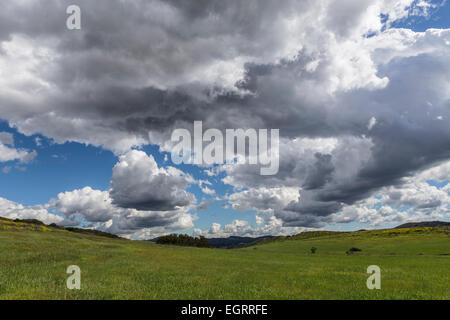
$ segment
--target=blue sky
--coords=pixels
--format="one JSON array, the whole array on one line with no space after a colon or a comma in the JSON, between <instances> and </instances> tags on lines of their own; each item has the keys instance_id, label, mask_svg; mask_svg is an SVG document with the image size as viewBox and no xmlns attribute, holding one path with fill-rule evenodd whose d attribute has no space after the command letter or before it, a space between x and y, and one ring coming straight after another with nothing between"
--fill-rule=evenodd
<instances>
[{"instance_id":1,"label":"blue sky","mask_svg":"<svg viewBox=\"0 0 450 320\"><path fill-rule=\"evenodd\" d=\"M450 23L450 8L448 0L444 1L440 0L430 2L436 5L436 8L431 8L430 11L429 16L413 16L403 20L394 23L392 27L403 28L407 28L417 32L423 32L430 28L445 29L449 27Z\"/></svg>"},{"instance_id":2,"label":"blue sky","mask_svg":"<svg viewBox=\"0 0 450 320\"><path fill-rule=\"evenodd\" d=\"M106 191L110 190L110 183L113 172L112 173L113 168L120 160L118 156L119 152L114 153L114 147L110 146L115 144L108 139L98 142L95 136L87 138L84 134L85 133L74 130L75 133L68 137L64 136L65 137L58 136L59 133L54 133L58 130L53 131L45 127L54 125L55 127L59 126L59 121L57 125L50 123L46 124L40 127L33 127L33 129L29 129L36 123L41 123L40 121L32 122L23 115L28 113L22 110L28 110L29 114L33 113L29 110L36 110L39 108L34 108L34 105L31 104L29 109L21 108L23 109L17 108L17 114L13 113L16 111L10 111L15 107L4 107L4 111L0 104L0 133L3 132L11 133L14 138L14 148L18 150L26 150L30 151L34 150L37 152L37 156L32 161L25 163L18 160L0 162L0 197L24 206L44 206L52 201L52 199L56 199L61 192L71 192L74 190L80 190L86 187L91 187L93 190ZM256 219L256 214L267 219L264 223L268 224L268 219L270 219L267 212L275 208L266 208L260 212L256 210L245 210L243 211L233 210L230 203L225 199L230 195L248 190L252 190L252 188L246 188L240 189L224 183L222 180L227 175L223 172L217 175L212 176L208 175L206 169L192 165L174 165L170 160L170 154L163 152L161 152L158 146L154 145L143 144L143 146L138 149L143 151L148 155L153 156L159 168L166 168L170 166L176 167L186 174L192 176L196 182L189 184L186 191L193 194L196 198L196 202L194 206L206 202L210 203L208 209L197 210L191 207L188 213L194 217L194 225L186 229L178 230L174 232L185 232L190 233L194 231L194 229L200 229L207 233L207 232L213 223L219 223L222 227L233 223L233 221L240 220L247 221L250 227L257 228ZM173 85L172 90L176 91L180 86L183 90L180 96L191 94L194 98L210 90L212 93L218 87L223 86L223 91L230 90L228 78L222 76L223 70L233 69L228 77L231 79L237 75L242 76L246 71L248 77L252 71L251 66L257 66L258 62L263 66L259 72L257 67L255 67L256 73L255 79L261 82L259 83L255 80L255 86L262 83L262 78L266 75L265 72L270 73L267 71L278 63L283 63L284 59L278 60L272 57L271 52L267 53L264 57L261 57L248 61L250 63L240 65L239 61L247 59L248 51L251 46L244 46L241 49L241 39L238 39L235 44L235 50L237 53L240 49L244 52L229 61L222 62L213 68L207 69L211 66L204 65L204 69L209 71L204 74L200 73L200 75L194 73L203 68L197 67L193 68L192 70L185 66L179 68L179 70L175 64L179 61L184 61L182 58L171 62L170 66L166 68L164 64L168 58L170 60L173 56L163 54L163 58L158 57L156 62L149 63L145 61L145 66L151 65L153 63L161 63L160 69L165 71L166 73L162 75L158 75L158 68L152 69L141 79L148 80L146 77L150 77L149 83L156 83L155 87L169 87ZM391 28L405 28L410 29L415 32L422 32L430 28L445 29L450 28L450 5L449 1L430 1L434 6L429 7L428 16L420 15L411 15L406 19L396 20L391 26ZM358 148L365 143L365 138L364 134L361 134L361 128L365 129L367 120L373 118L373 122L369 129L367 134L379 134L371 130L374 125L376 129L379 124L383 125L383 121L378 121L379 117L377 113L377 118L375 118L376 111L366 110L354 116L351 120L349 117L348 123L352 124L347 126L342 123L346 122L340 119L341 115L344 119L344 112L341 114L335 114L332 116L328 115L326 118L331 119L330 121L336 120L339 125L334 126L334 123L323 126L327 131L330 127L337 132L342 128L343 131L335 135L340 139L352 130L356 131L351 133L351 134L361 140L356 143ZM350 87L342 89L342 96L344 97L343 104L348 104L348 101L356 101L361 98L360 94L362 95L367 93L375 86L379 86L383 79L377 79L373 80L376 76L376 69L373 75L369 75L367 76L360 71L361 69L366 70L359 67L354 69L357 71L350 71L356 73L355 77L360 76L360 73L363 74L362 78L358 80L354 84L346 78L349 74L345 74L342 86L348 85ZM355 229L368 228L368 226L364 219L352 219L350 214L343 220L339 220L339 217L333 220L334 222L330 223L326 219L322 220L328 222L322 223L321 219L329 216L329 213L322 216L319 214L318 221L322 228L334 230L351 230ZM65 81L71 77L67 75L69 72L58 74L63 68L60 66L49 68L42 66L43 74L41 81L35 83L50 83L51 81L55 81L55 87L58 87L58 81ZM94 71L90 70L95 65L100 65L103 67L102 62L106 62L100 59L100 60L92 60L94 61L91 65L85 64L91 67L81 68L75 67L76 70L74 78L74 83L82 88L79 90L84 90L83 81L77 82L78 77L84 72L86 73L86 77L87 79L94 74L95 83L102 82L101 77L97 75ZM359 207L355 209L356 211L360 210L371 219L374 219L375 214L369 213L373 211L378 213L384 206L384 209L389 211L388 207L391 206L391 203L377 202L379 203L370 202L369 196L366 196L368 205L370 207L365 208ZM290 136L292 128L290 117L286 110L286 114L283 119L283 113L280 112L281 116L279 118L272 115L268 117L271 120L276 119L275 123L281 126L281 135L286 132L286 137L293 138ZM279 50L275 53L283 52L288 58L291 53L288 49L297 47L293 45L287 45L281 46L278 40L273 43L265 42L271 40L270 34L266 36L268 38L254 39L255 43L258 41L268 47L272 46L280 45ZM289 81L284 84L287 87L282 90L279 88L273 90L275 98L274 101L282 103L284 102L284 94L287 97L295 90L290 90L290 85L295 85L297 81ZM83 109L78 116L75 111L68 112L69 115L67 119L67 126L70 126L70 122L73 118L80 117L76 119L89 121L91 116L94 117L97 115L95 112L84 114L87 105L83 105L78 109ZM106 132L110 133L115 131L115 127L118 122L116 121L108 122L106 119L104 125L101 121L95 123L95 125L101 123L98 127L94 128L92 132L98 131L104 136ZM434 179L428 179L427 182L428 186L436 187L435 189L439 191L446 190L445 188L450 180L439 178ZM316 56L312 55L312 58L310 59L313 63L309 64L307 68L311 74L313 74L317 71L318 77L324 76L319 72L326 72L323 70L334 70L335 65L327 68L314 67L315 59ZM200 62L195 61L194 57L184 57L188 64L202 63L202 60L207 60L211 56L217 55L216 59L219 60L223 58L222 52L212 52L205 56L206 57L199 58ZM122 86L125 93L127 89L133 86L136 81L134 79L134 74L129 79L127 74L122 70L126 70L126 66L121 66L119 73L123 73L125 79L126 77L127 84ZM98 113L101 114L111 101L109 96L105 98L106 93L102 94L97 92L102 92L100 89L96 92L101 96L97 100L104 98L106 102L102 101L98 109ZM272 83L284 83L284 78L280 79L269 79L267 85L261 85L265 90L270 91L275 87ZM403 212L413 211L415 209L414 204L407 205L403 204L394 208L401 214ZM50 105L50 108L55 108L55 110L59 111L57 104L64 100L61 96L57 99L52 100L54 92L50 92L52 93L45 97L51 102L55 102L55 106ZM371 103L378 107L377 102L381 105L384 103L384 96L380 96L370 95ZM11 105L14 106L12 102L16 102L13 97L13 94L9 95L9 91L5 90L5 97L2 96L2 92L0 89L0 101L7 101L6 99L11 98ZM402 129L409 128L408 126L412 124L417 125L417 118L412 118L399 125ZM227 99L233 102L237 98L230 94L230 96L225 95L220 98L217 103L219 105L223 103L227 103ZM214 191L215 195L204 193L201 188L202 186L198 181L208 181L209 185L203 183L203 187L206 186ZM322 117L327 111L319 111L318 114L313 116L307 126L314 122L320 123L318 119ZM418 110L411 108L412 109L397 115L399 120L412 114ZM397 224L397 220L389 222L387 219L386 221L376 227L389 227ZM73 141L73 138L79 141L86 141L86 143L68 142L60 144L54 142L53 138L57 138L63 141ZM292 222L292 217L287 213L282 213L280 216L284 222ZM312 139L316 139L318 137L326 136L330 132L318 133L315 132L311 134ZM22 66L27 66L27 62L20 59L16 61L13 56L11 59L17 63L18 68ZM25 84L19 83L18 88L29 87L33 88L33 85L39 86L30 81ZM319 38L313 40L318 43L317 47L321 49L318 52L323 55L322 49L320 42L323 39L319 37ZM293 187L292 182L289 182L289 174L286 179L284 187L288 188ZM312 104L316 106L324 101L328 101L329 96L318 100ZM134 109L134 106L130 106L130 117L134 117L135 113L139 106ZM113 88L122 85L121 80L116 83L108 78L104 82L112 81L114 84ZM337 75L324 77L327 79L340 79L341 74L338 73ZM131 39L130 41L136 41L134 44L137 49L143 43L138 40ZM209 95L204 98L197 100L202 102L207 101L216 93ZM234 122L238 122L240 119L230 112L230 117ZM380 116L383 116L390 113L380 107ZM16 128L10 127L8 123L15 123L17 119L19 126ZM439 106L436 112L441 111L445 111L446 106L444 100L443 107ZM420 173L420 170L412 165L411 172ZM181 72L186 69L192 71L192 74L185 75ZM432 194L435 190L430 190L430 199L431 197L430 204L434 199L433 197L437 195ZM94 142L90 143L90 141L95 141L98 145L102 144L106 147L97 147L93 146ZM103 116L107 119L111 114L115 116L114 110L107 114ZM285 127L286 131L283 132L283 128L281 122L285 120L287 124ZM173 114L183 114L185 117L184 110L178 110ZM29 132L27 131L36 133L27 136L19 132ZM219 112L215 119L220 119L225 115ZM360 60L353 57L349 58L350 63ZM11 86L16 85L14 81L18 80L14 78L10 80ZM308 91L314 92L314 88L307 84ZM407 177L408 172L403 172L398 176ZM403 186L408 187L414 183L411 182L406 182ZM22 45L27 42L21 38L18 44ZM166 37L172 42L171 36L172 34L170 31ZM216 70L220 70L218 78L214 78ZM385 139L390 141L389 137L382 136L378 141ZM404 70L399 70L401 71L392 72L393 77ZM94 222L99 226L106 221L99 221ZM25 44L31 46L39 45L30 41L30 43ZM55 48L49 48L49 53L51 49L56 51L60 49L60 46ZM70 100L68 97L68 105L72 105L74 99ZM55 208L51 208L48 210L59 214ZM305 103L307 103L315 99L316 97L312 98L308 98ZM424 165L421 170L427 169L432 166ZM262 190L266 187L264 183L258 187ZM400 185L399 181L394 181L393 185L397 186ZM246 68L245 71L240 73L239 67ZM136 71L136 78L138 78L138 68L131 69ZM324 86L322 92L327 92L328 87ZM140 52L136 55L138 59L142 59ZM51 72L55 72L55 74L48 78L46 78ZM119 118L123 116L121 112L116 112ZM424 187L420 185L421 181L420 179L415 182L419 186ZM170 74L171 70L178 70L173 75ZM122 128L127 127L129 123L122 124ZM283 29L276 31L281 33L287 31ZM342 143L344 149L347 147L346 142ZM258 55L260 48L257 48L255 55ZM232 49L228 54L232 55L235 53ZM2 66L6 66L10 64L9 60ZM273 190L277 188L273 186L269 187L267 188ZM341 210L343 207L343 202L338 206ZM300 229L289 229L293 232L296 232ZM420 4L422 1L417 0L414 4ZM352 69L350 67L346 69L342 68L347 72ZM365 61L371 58L363 57L367 59L360 59L361 61ZM166 101L172 101L173 97L169 97ZM40 116L39 112L36 112L36 119ZM342 223L346 219L350 219L348 223ZM361 88L357 87L360 83L364 83ZM64 92L65 87L61 84L62 92ZM118 136L118 140L124 137L121 136L122 132ZM191 78L195 79L194 84L191 83ZM396 101L397 97L392 97L391 100ZM305 111L305 120L309 114ZM244 119L244 112L239 115ZM214 39L213 35L208 37L208 39ZM0 55L0 68L2 65L2 61ZM387 66L385 65L376 68L380 69ZM435 158L433 164L439 163ZM214 46L204 46L209 47L212 51ZM79 60L83 63L88 60L86 57L86 60ZM287 39L295 39L295 37L287 37ZM71 60L69 59L67 64L70 66ZM50 116L56 112L48 112ZM251 121L253 116L249 116L250 119L245 120ZM95 26L101 31L101 26ZM342 170L347 170L344 164ZM414 203L408 200L404 203ZM12 92L17 89L15 87L10 91ZM384 72L389 75L390 70ZM27 75L27 72L22 72L21 74ZM407 83L411 88L413 88L413 85ZM238 61L237 67L233 64ZM153 117L154 115L157 120L157 115L150 114ZM106 128L111 131L102 131ZM49 39L55 39L50 37L54 35L49 35ZM49 16L50 16L54 13L50 11ZM156 73L155 78L150 78ZM138 124L139 119L134 119ZM312 170L310 165L307 170ZM396 202L391 197L392 203ZM298 221L303 221L301 216ZM28 101L25 97L22 101ZM303 120L302 115L298 119ZM37 94L42 91L36 90ZM201 82L206 80L207 84ZM362 93L356 92L360 89ZM185 51L189 52L190 47ZM336 70L341 71L339 68L335 68ZM262 104L265 101L258 101ZM391 190L393 195L396 192ZM368 208L369 208L369 211L363 211ZM441 56L437 55L437 60ZM350 96L353 92L355 96ZM442 93L443 98L446 93ZM163 112L162 112L163 116L167 115ZM305 134L302 130L300 134ZM130 136L125 136L125 140ZM174 231L170 228L166 230ZM232 88L230 92L235 89L237 88ZM274 39L278 39L278 37L273 37ZM35 66L33 67L38 69L40 68ZM300 82L301 78L296 80ZM118 98L116 96L112 95L114 98ZM378 196L376 192L373 195ZM354 206L354 203L348 203ZM286 77L287 80L292 78ZM386 95L391 94L389 91ZM89 16L89 12L87 12L87 16ZM25 33L29 31L21 31ZM204 45L202 41L200 45ZM392 48L390 49L394 50L397 48ZM388 64L389 68L392 64ZM73 69L69 69L69 71L73 71ZM111 71L111 75L115 73ZM327 80L323 80L324 84ZM192 94L188 91L192 90ZM246 104L245 108L249 108ZM119 128L116 132L120 132ZM379 196L381 200L383 196ZM104 229L105 225L101 225ZM40 34L39 36L46 37ZM311 75L311 80L314 77ZM207 77L212 77L212 80ZM293 77L295 79L293 75L288 75ZM369 88L368 91L364 89ZM140 92L136 95L142 94ZM152 121L154 119L149 117ZM440 120L445 119L441 117ZM388 183L386 187L390 186ZM254 18L258 20L258 17ZM215 30L213 27L211 30ZM253 34L250 31L249 34ZM181 35L180 38L184 38ZM51 44L51 41L47 42ZM291 68L285 68L286 70ZM179 83L176 81L182 81ZM341 88L338 85L337 88ZM107 89L111 89L108 86ZM116 91L120 92L122 91L118 90ZM127 94L123 95L127 97ZM347 99L349 95L350 99ZM298 99L298 97L292 100ZM39 99L35 100L39 102ZM43 101L47 101L44 98ZM96 101L94 98L94 104ZM26 128L23 130L20 128ZM358 158L355 155L354 158ZM364 197L360 198L364 200ZM389 197L383 199L389 199ZM406 95L405 91L403 94ZM85 48L81 46L82 49ZM27 99L31 101L32 99ZM79 103L84 103L84 101ZM157 111L162 111L158 109ZM298 159L294 157L293 159ZM200 55L202 52L199 52ZM392 111L394 108L391 108ZM423 120L425 117L422 117ZM405 134L406 137L408 134ZM128 38L129 36L124 38ZM98 59L98 57L94 58ZM394 78L393 82L395 82ZM5 83L7 83L8 79ZM251 89L250 84L249 87ZM104 90L107 92L111 92ZM189 92L189 94L185 93ZM146 114L147 118L148 114ZM419 159L425 158L423 157ZM325 179L326 181L330 181ZM305 218L305 220L309 220Z\"/></svg>"}]
</instances>

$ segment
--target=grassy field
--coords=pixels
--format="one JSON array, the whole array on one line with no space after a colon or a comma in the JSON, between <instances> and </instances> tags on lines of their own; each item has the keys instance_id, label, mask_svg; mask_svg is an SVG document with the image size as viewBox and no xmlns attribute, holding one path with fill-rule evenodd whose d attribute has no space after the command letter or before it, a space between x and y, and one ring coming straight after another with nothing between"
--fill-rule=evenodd
<instances>
[{"instance_id":1,"label":"grassy field","mask_svg":"<svg viewBox=\"0 0 450 320\"><path fill-rule=\"evenodd\" d=\"M448 228L424 228L358 232L350 233L311 233L246 248L229 250L162 246L153 243L109 238L80 234L43 227L38 228L19 223L4 223L0 223L0 299L450 299L449 285L450 269L450 241ZM81 269L81 290L67 290L66 285L66 268L70 265L78 265ZM381 290L368 290L366 286L366 270L369 265L378 265L381 269ZM344 253L351 247L361 248L361 252L351 255ZM309 253L312 246L318 248L315 254Z\"/></svg>"}]
</instances>

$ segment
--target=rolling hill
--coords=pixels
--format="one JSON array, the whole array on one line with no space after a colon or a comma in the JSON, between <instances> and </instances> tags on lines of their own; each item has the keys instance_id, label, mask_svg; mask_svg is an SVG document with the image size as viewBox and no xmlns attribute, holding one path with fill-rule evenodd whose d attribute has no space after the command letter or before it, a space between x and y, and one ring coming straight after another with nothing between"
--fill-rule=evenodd
<instances>
[{"instance_id":1,"label":"rolling hill","mask_svg":"<svg viewBox=\"0 0 450 320\"><path fill-rule=\"evenodd\" d=\"M450 227L450 222L434 221L428 221L424 222L416 222L406 223L398 226L395 228L409 228L428 227Z\"/></svg>"}]
</instances>

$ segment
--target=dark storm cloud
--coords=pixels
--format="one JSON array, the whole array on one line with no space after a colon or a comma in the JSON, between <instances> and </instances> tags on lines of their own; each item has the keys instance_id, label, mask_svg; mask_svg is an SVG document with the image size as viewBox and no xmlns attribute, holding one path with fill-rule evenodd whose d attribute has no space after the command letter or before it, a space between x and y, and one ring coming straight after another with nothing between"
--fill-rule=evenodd
<instances>
[{"instance_id":1,"label":"dark storm cloud","mask_svg":"<svg viewBox=\"0 0 450 320\"><path fill-rule=\"evenodd\" d=\"M139 216L125 215L114 221L115 223L112 228L116 228L118 230L123 234L131 233L144 228L150 228L161 227L169 225L175 223L179 217L178 213L174 213L172 214L163 214L159 215L155 214L148 216Z\"/></svg>"},{"instance_id":2,"label":"dark storm cloud","mask_svg":"<svg viewBox=\"0 0 450 320\"><path fill-rule=\"evenodd\" d=\"M337 137L349 134L356 136L365 135L372 143L371 147L356 148L357 152L347 152L348 156L333 153L316 163L304 155L300 158L281 149L279 174L275 177L262 178L250 173L252 169L243 167L233 170L234 183L241 185L292 185L291 177L297 177L297 185L302 185L306 190L302 192L299 200L286 208L287 211L299 213L294 215L281 211L275 214L290 226L307 226L303 215L324 216L337 212L345 205L351 205L370 196L374 192L385 186L403 184L403 178L448 159L450 155L450 132L447 121L439 119L449 119L449 101L442 95L450 80L450 71L445 57L422 54L411 58L394 60L380 69L391 80L385 89L376 91L366 90L351 91L340 95L331 107L319 106L313 111L324 116L315 122L317 128L304 133L301 127L303 123L312 121L312 119L303 120L294 112L288 116L300 126L296 134L310 137L331 136ZM345 163L353 162L357 171L339 176ZM371 117L375 117L378 123L369 131L367 125ZM360 165L352 154L368 158ZM346 147L344 143L338 150L345 151ZM264 72L264 76L273 76L273 73ZM302 104L298 109L304 111Z\"/></svg>"},{"instance_id":3,"label":"dark storm cloud","mask_svg":"<svg viewBox=\"0 0 450 320\"><path fill-rule=\"evenodd\" d=\"M306 179L302 187L306 190L314 189L318 189L322 187L331 180L333 171L334 171L334 167L331 161L331 155L324 155L316 152L315 156L316 160L313 167L309 171Z\"/></svg>"},{"instance_id":4,"label":"dark storm cloud","mask_svg":"<svg viewBox=\"0 0 450 320\"><path fill-rule=\"evenodd\" d=\"M279 33L286 33L280 17L293 18L292 12L296 8L298 14L311 7L307 1L287 1L282 4L271 1L223 3L219 1L183 4L177 2L139 1L126 2L118 1L80 1L83 25L81 31L71 32L65 29L65 9L69 2L30 1L30 5L8 5L3 12L6 37L23 36L54 42L48 44L54 53L51 61L37 61L40 65L35 76L55 86L55 90L42 89L43 104L32 108L21 101L4 101L5 105L15 105L2 111L2 116L27 133L39 131L60 141L69 140L99 144L112 149L120 149L123 140L130 136L139 141L148 140L148 130L167 134L176 126L188 127L194 120L205 120L205 127L265 127L269 124L284 129L285 134L296 134L296 127L305 129L324 128L315 117L321 117L318 113L305 114L308 110L297 110L299 105L292 105L290 88L281 84L267 90L266 84L257 83L258 69L271 69L273 64L249 64L246 73L249 78L239 81L242 89L267 93L260 99L252 99L236 92L223 91L222 84L213 79L202 84L205 74L217 60L226 62L242 55L250 56L249 60L275 60L275 51L289 44ZM85 126L96 128L107 136L111 127L115 138L113 142L83 134ZM69 117L81 120L76 126L68 120L60 127L56 125L43 128L43 123L64 121ZM297 66L310 58L299 55ZM288 69L293 66L281 64L277 69ZM123 149L130 147L130 141L124 141ZM285 111L274 114L274 107ZM258 58L262 53L269 58ZM303 119L303 124L298 127L298 121ZM258 85L258 90L252 90L252 86ZM231 64L227 69L238 67Z\"/></svg>"}]
</instances>

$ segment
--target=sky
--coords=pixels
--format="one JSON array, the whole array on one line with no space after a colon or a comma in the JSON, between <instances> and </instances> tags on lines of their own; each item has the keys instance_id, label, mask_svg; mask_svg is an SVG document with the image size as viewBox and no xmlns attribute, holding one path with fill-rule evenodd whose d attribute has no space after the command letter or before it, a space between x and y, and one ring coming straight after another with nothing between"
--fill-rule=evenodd
<instances>
[{"instance_id":1,"label":"sky","mask_svg":"<svg viewBox=\"0 0 450 320\"><path fill-rule=\"evenodd\" d=\"M450 4L445 1L405 0L354 0L218 1L59 1L28 0L20 2L7 1L0 15L0 215L9 218L36 218L48 223L97 229L134 239L150 239L167 233L185 233L210 237L284 235L319 229L348 230L392 227L409 221L450 220L450 125ZM279 171L274 175L262 176L256 166L244 163L206 165L176 164L171 160L171 134L175 129L184 128L192 131L194 121L202 121L204 129L279 129ZM66 7L77 4L81 11L81 29L68 30Z\"/></svg>"}]
</instances>

